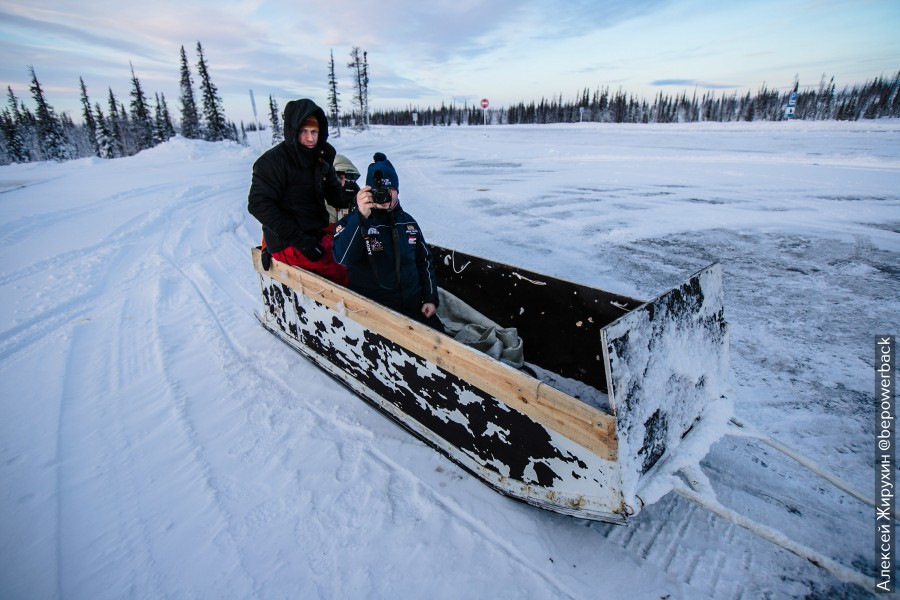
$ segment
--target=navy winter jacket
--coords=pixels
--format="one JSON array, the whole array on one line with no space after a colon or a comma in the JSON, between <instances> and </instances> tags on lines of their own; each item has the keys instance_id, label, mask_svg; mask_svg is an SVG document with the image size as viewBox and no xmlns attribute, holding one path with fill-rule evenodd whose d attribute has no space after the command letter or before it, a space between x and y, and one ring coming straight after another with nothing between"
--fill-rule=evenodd
<instances>
[{"instance_id":1,"label":"navy winter jacket","mask_svg":"<svg viewBox=\"0 0 900 600\"><path fill-rule=\"evenodd\" d=\"M335 229L333 251L335 260L348 268L350 289L411 317L419 315L422 305L428 303L438 304L438 292L432 254L416 221L398 205L392 211L374 210L366 220L355 210L340 220ZM365 237L372 252L372 259L368 255ZM399 252L399 280L398 278L397 256Z\"/></svg>"},{"instance_id":2,"label":"navy winter jacket","mask_svg":"<svg viewBox=\"0 0 900 600\"><path fill-rule=\"evenodd\" d=\"M289 246L308 247L317 244L329 222L325 201L337 208L347 208L349 199L341 192L341 185L332 166L337 151L327 142L328 134L327 120L323 110L309 99L288 102L284 110L284 140L260 156L253 166L252 180L248 198L248 210L262 225L266 245L270 252L278 252ZM311 115L319 121L319 135L316 148L309 149L301 145L297 138L302 122Z\"/></svg>"}]
</instances>

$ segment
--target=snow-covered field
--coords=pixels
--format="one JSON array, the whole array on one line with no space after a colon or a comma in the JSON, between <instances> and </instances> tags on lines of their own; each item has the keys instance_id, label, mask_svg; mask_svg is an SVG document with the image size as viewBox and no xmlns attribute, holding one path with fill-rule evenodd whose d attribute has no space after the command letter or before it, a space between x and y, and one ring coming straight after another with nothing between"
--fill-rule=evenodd
<instances>
[{"instance_id":1,"label":"snow-covered field","mask_svg":"<svg viewBox=\"0 0 900 600\"><path fill-rule=\"evenodd\" d=\"M177 139L133 158L0 166L0 598L744 598L865 597L869 594L671 493L645 509L625 527L593 523L549 513L500 496L384 418L260 327L252 312L261 307L249 249L259 241L259 224L245 211L250 168L261 149ZM707 124L706 125L383 128L330 140L363 171L375 150L385 152L399 171L401 200L432 242L639 298L650 298L715 260L724 264L735 413L830 470L868 496L874 492L874 337L900 331L900 123L895 122ZM874 510L758 442L725 436L702 463L721 502L864 574L875 575Z\"/></svg>"}]
</instances>

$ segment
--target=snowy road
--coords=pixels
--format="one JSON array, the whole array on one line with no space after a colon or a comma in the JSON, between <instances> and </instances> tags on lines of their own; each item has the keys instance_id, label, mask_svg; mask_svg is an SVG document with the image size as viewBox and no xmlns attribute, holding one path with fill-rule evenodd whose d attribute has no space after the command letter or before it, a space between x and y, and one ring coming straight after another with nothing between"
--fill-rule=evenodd
<instances>
[{"instance_id":1,"label":"snowy road","mask_svg":"<svg viewBox=\"0 0 900 600\"><path fill-rule=\"evenodd\" d=\"M178 140L132 158L0 167L0 407L0 596L7 598L461 598L740 598L867 597L867 593L670 493L624 527L590 523L534 509L499 496L382 417L261 328L252 314L261 304L248 249L259 241L259 225L245 212L250 167L259 150ZM900 332L897 266L900 262L900 123L756 124L695 126L559 126L470 128L380 129L331 141L363 170L376 149L385 152L400 172L402 200L432 242L629 295L648 299L712 261L724 264L736 414L819 462L868 495L874 487L872 349L875 335ZM721 502L869 576L874 575L873 511L782 456L754 442L729 437L716 444L704 465Z\"/></svg>"}]
</instances>

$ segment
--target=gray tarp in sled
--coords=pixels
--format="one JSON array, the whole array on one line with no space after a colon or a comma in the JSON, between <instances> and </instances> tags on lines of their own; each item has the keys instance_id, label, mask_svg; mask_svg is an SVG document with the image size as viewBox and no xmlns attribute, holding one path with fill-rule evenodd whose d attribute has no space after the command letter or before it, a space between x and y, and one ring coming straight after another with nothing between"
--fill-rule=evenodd
<instances>
[{"instance_id":1,"label":"gray tarp in sled","mask_svg":"<svg viewBox=\"0 0 900 600\"><path fill-rule=\"evenodd\" d=\"M440 286L502 328L515 328L523 343L525 363L536 377L405 317L309 272L274 261L269 272L262 269L259 249L253 250L253 261L260 278L263 306L259 319L265 327L381 411L501 493L550 510L596 520L621 522L661 495L657 482L669 480L667 474L703 457L729 413L722 409L727 380L728 335L723 313L722 270L718 264L703 269L682 284L649 301L637 300L434 246Z\"/></svg>"}]
</instances>

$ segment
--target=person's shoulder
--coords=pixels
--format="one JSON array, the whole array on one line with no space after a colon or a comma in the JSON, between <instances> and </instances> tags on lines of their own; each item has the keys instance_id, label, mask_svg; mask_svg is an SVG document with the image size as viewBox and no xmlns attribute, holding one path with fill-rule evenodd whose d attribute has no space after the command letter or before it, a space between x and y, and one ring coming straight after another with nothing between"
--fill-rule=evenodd
<instances>
[{"instance_id":1,"label":"person's shoulder","mask_svg":"<svg viewBox=\"0 0 900 600\"><path fill-rule=\"evenodd\" d=\"M396 222L399 224L413 224L418 225L414 217L401 206L398 208L398 212L395 216Z\"/></svg>"},{"instance_id":2,"label":"person's shoulder","mask_svg":"<svg viewBox=\"0 0 900 600\"><path fill-rule=\"evenodd\" d=\"M255 161L254 165L271 164L271 163L283 161L285 156L285 150L283 146L283 142L281 142L264 151Z\"/></svg>"},{"instance_id":3,"label":"person's shoulder","mask_svg":"<svg viewBox=\"0 0 900 600\"><path fill-rule=\"evenodd\" d=\"M330 165L334 162L337 152L335 148L329 143L325 142L322 146L322 156L325 161Z\"/></svg>"},{"instance_id":4,"label":"person's shoulder","mask_svg":"<svg viewBox=\"0 0 900 600\"><path fill-rule=\"evenodd\" d=\"M354 223L358 226L358 219L356 211L352 211L338 220L335 225L334 236L336 237L343 231L349 227L352 227Z\"/></svg>"}]
</instances>

